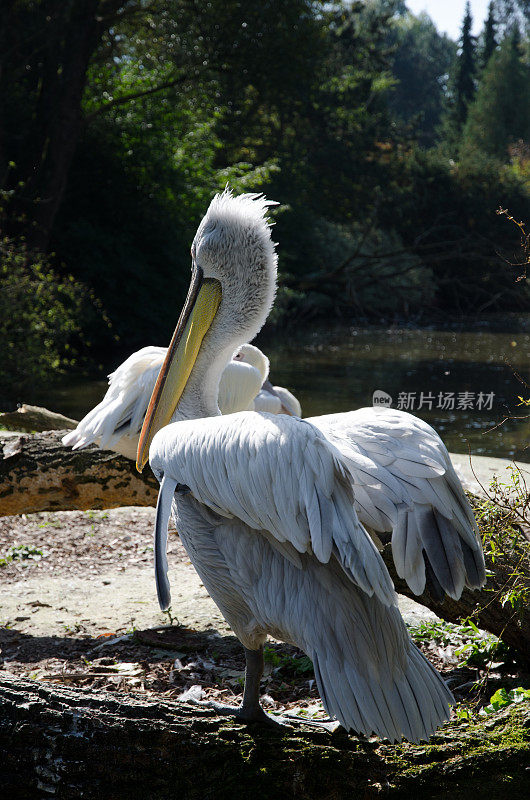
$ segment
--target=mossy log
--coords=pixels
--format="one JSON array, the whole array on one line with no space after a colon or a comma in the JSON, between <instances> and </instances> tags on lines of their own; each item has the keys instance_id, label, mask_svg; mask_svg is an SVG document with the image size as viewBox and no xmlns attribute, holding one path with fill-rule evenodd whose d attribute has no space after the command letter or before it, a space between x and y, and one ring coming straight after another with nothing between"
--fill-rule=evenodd
<instances>
[{"instance_id":1,"label":"mossy log","mask_svg":"<svg viewBox=\"0 0 530 800\"><path fill-rule=\"evenodd\" d=\"M134 463L125 457L106 451L100 451L94 446L75 451L63 446L61 442L63 431L13 436L0 441L0 516L43 511L82 510L121 507L126 505L151 506L156 504L158 484L148 466L141 475L136 471Z\"/></svg>"},{"instance_id":2,"label":"mossy log","mask_svg":"<svg viewBox=\"0 0 530 800\"><path fill-rule=\"evenodd\" d=\"M502 712L483 723L449 723L427 743L392 745L349 735L340 730L333 734L304 727L277 729L256 725L248 726L217 717L213 711L183 704L40 683L28 680L0 677L0 752L2 795L11 800L35 800L44 796L65 800L137 799L236 800L279 797L300 800L335 800L384 796L395 798L446 798L468 800L469 792L486 792L489 800L522 796L527 785L530 754L530 716L527 705Z\"/></svg>"}]
</instances>

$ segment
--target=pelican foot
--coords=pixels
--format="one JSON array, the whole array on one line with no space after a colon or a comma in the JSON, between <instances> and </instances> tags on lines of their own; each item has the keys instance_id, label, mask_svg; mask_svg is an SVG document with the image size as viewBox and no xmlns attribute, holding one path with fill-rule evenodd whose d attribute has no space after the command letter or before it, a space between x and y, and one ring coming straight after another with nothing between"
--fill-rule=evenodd
<instances>
[{"instance_id":1,"label":"pelican foot","mask_svg":"<svg viewBox=\"0 0 530 800\"><path fill-rule=\"evenodd\" d=\"M243 706L237 706L227 705L213 701L202 701L189 699L188 702L194 705L215 710L218 715L237 719L243 722L260 723L270 725L274 727L289 727L290 723L280 716L277 717L266 713L260 705L247 708Z\"/></svg>"}]
</instances>

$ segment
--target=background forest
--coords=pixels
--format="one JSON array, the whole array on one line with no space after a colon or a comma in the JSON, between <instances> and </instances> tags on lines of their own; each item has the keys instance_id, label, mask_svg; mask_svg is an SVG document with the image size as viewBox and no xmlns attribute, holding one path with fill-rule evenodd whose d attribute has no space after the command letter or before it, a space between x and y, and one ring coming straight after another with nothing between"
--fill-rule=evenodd
<instances>
[{"instance_id":1,"label":"background forest","mask_svg":"<svg viewBox=\"0 0 530 800\"><path fill-rule=\"evenodd\" d=\"M280 261L280 289L271 325L280 326L317 320L426 319L483 312L530 310L530 287L514 257L521 231L496 209L506 208L517 221L530 219L530 1L494 0L481 36L473 38L468 8L458 43L439 33L428 16L411 14L402 0L370 0L363 2L192 0L3 0L0 21L0 347L0 401L20 400L26 386L55 377L58 371L106 362L110 353L126 355L144 344L167 344L189 280L189 244L212 195L228 183L237 191L263 191L281 203L275 212Z\"/></svg>"}]
</instances>

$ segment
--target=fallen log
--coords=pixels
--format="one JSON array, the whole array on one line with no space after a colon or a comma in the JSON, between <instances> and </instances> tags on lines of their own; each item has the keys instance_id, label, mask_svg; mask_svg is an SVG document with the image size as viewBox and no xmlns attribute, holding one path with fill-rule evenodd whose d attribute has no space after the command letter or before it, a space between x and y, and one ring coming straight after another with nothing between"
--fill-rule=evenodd
<instances>
[{"instance_id":1,"label":"fallen log","mask_svg":"<svg viewBox=\"0 0 530 800\"><path fill-rule=\"evenodd\" d=\"M15 436L0 440L0 516L43 511L82 510L121 507L126 505L147 506L156 505L158 483L148 467L141 475L136 471L134 462L122 456L106 451L100 451L95 445L75 452L61 444L62 431Z\"/></svg>"},{"instance_id":2,"label":"fallen log","mask_svg":"<svg viewBox=\"0 0 530 800\"><path fill-rule=\"evenodd\" d=\"M6 412L0 413L0 424L8 430L28 432L38 432L54 430L71 430L77 427L78 422L70 418L42 407L27 404L23 404L13 412Z\"/></svg>"},{"instance_id":3,"label":"fallen log","mask_svg":"<svg viewBox=\"0 0 530 800\"><path fill-rule=\"evenodd\" d=\"M469 792L484 792L492 800L524 795L530 751L530 714L522 706L500 712L484 724L472 722L450 722L425 745L393 745L347 735L342 729L333 734L307 727L276 729L258 725L245 725L217 717L213 710L142 697L44 684L0 675L0 754L2 794L12 800L34 800L41 797L53 797L57 800L97 800L101 798L167 800L178 796L190 800L232 800L258 797L312 800L387 796L396 800L422 797L467 800Z\"/></svg>"}]
</instances>

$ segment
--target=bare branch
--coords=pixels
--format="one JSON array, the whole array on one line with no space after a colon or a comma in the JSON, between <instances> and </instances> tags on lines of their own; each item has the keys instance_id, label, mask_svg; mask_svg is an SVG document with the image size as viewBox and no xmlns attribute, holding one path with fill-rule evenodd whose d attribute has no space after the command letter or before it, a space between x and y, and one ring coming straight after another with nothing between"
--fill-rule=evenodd
<instances>
[{"instance_id":1,"label":"bare branch","mask_svg":"<svg viewBox=\"0 0 530 800\"><path fill-rule=\"evenodd\" d=\"M183 83L186 79L187 75L182 75L175 79L159 84L146 90L142 90L123 95L112 100L85 116L85 124L89 123L96 117L108 112L111 108L128 103L128 102L155 94Z\"/></svg>"}]
</instances>

